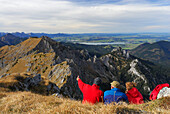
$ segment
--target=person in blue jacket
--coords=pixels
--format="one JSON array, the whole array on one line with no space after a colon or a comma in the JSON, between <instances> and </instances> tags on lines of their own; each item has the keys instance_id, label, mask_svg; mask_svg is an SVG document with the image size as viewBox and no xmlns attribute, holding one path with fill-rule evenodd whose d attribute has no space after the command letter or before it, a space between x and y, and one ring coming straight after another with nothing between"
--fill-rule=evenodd
<instances>
[{"instance_id":1,"label":"person in blue jacket","mask_svg":"<svg viewBox=\"0 0 170 114\"><path fill-rule=\"evenodd\" d=\"M121 92L119 88L120 88L120 83L116 81L112 81L114 82L110 83L111 85L111 90L108 90L104 92L104 104L117 103L121 101L129 102L128 101L128 99L125 93Z\"/></svg>"}]
</instances>

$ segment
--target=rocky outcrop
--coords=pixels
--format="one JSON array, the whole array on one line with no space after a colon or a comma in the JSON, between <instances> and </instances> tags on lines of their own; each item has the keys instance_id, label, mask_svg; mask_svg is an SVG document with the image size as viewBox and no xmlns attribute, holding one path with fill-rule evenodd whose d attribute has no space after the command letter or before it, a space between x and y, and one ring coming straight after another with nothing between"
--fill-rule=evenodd
<instances>
[{"instance_id":1,"label":"rocky outcrop","mask_svg":"<svg viewBox=\"0 0 170 114\"><path fill-rule=\"evenodd\" d=\"M61 92L58 86L55 86L57 85L53 83L49 83L49 85L47 87L47 95L51 94L55 94L54 93L58 95L61 93Z\"/></svg>"},{"instance_id":2,"label":"rocky outcrop","mask_svg":"<svg viewBox=\"0 0 170 114\"><path fill-rule=\"evenodd\" d=\"M69 65L67 65L67 61L61 63L60 64L54 65L53 69L49 72L48 77L49 80L57 84L58 87L61 87L66 83L67 77L71 75L71 71Z\"/></svg>"},{"instance_id":3,"label":"rocky outcrop","mask_svg":"<svg viewBox=\"0 0 170 114\"><path fill-rule=\"evenodd\" d=\"M54 93L59 95L62 94L60 90L61 89L57 87L55 83L53 83L48 80L43 76L40 75L42 74L35 74L29 73L23 72L25 73L17 73L7 74L3 74L0 79L0 88L3 88L3 90L7 89L8 93L10 91L31 91L31 92L40 94L45 95L50 95Z\"/></svg>"},{"instance_id":4,"label":"rocky outcrop","mask_svg":"<svg viewBox=\"0 0 170 114\"><path fill-rule=\"evenodd\" d=\"M14 89L16 90L29 91L29 88L36 86L41 82L41 76L42 75L38 74L32 78L29 77L23 80L23 82L18 82L18 84L16 85L14 85Z\"/></svg>"},{"instance_id":5,"label":"rocky outcrop","mask_svg":"<svg viewBox=\"0 0 170 114\"><path fill-rule=\"evenodd\" d=\"M137 59L133 60L130 64L130 70L129 68L128 72L132 77L133 80L134 78L133 82L135 82L137 84L143 83L143 85L146 85L142 87L144 91L147 91L145 92L149 93L151 89L150 88L148 83L149 83L147 78L146 77L142 72L140 74L139 72L136 68L138 63L140 65L142 64L137 60L139 59Z\"/></svg>"},{"instance_id":6,"label":"rocky outcrop","mask_svg":"<svg viewBox=\"0 0 170 114\"><path fill-rule=\"evenodd\" d=\"M137 78L132 82L138 83L138 79L140 80L141 79L145 82L143 83L147 83L146 79L144 75L139 73L136 68L136 66L138 63L139 62L138 59L133 60L130 64L130 68L131 67L128 71L128 73L132 75L133 76L137 76L138 78Z\"/></svg>"}]
</instances>

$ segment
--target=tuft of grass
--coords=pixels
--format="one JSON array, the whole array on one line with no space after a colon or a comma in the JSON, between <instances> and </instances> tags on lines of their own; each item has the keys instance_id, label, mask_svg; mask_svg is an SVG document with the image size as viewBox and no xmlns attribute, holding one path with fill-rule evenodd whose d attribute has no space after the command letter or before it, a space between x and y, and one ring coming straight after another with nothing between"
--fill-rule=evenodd
<instances>
[{"instance_id":1,"label":"tuft of grass","mask_svg":"<svg viewBox=\"0 0 170 114\"><path fill-rule=\"evenodd\" d=\"M169 111L170 107L170 97L167 97L159 99L152 101L148 101L143 104L137 105L129 105L129 107L133 108L137 108L141 110L143 110L154 113L170 113L170 109Z\"/></svg>"}]
</instances>

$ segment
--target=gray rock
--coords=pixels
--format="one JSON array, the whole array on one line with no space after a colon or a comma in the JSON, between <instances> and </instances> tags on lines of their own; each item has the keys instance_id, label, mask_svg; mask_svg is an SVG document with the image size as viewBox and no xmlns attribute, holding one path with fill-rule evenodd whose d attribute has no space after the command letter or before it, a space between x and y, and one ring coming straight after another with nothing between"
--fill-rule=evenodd
<instances>
[{"instance_id":1,"label":"gray rock","mask_svg":"<svg viewBox=\"0 0 170 114\"><path fill-rule=\"evenodd\" d=\"M0 76L0 80L1 78L6 76L6 74L4 74Z\"/></svg>"},{"instance_id":2,"label":"gray rock","mask_svg":"<svg viewBox=\"0 0 170 114\"><path fill-rule=\"evenodd\" d=\"M34 83L39 84L37 83L41 82L41 74L38 74L32 78L34 81Z\"/></svg>"},{"instance_id":3,"label":"gray rock","mask_svg":"<svg viewBox=\"0 0 170 114\"><path fill-rule=\"evenodd\" d=\"M56 97L63 98L63 95L58 93L53 93L55 94L51 94Z\"/></svg>"},{"instance_id":4,"label":"gray rock","mask_svg":"<svg viewBox=\"0 0 170 114\"><path fill-rule=\"evenodd\" d=\"M29 68L25 71L29 72L31 69L32 68Z\"/></svg>"},{"instance_id":5,"label":"gray rock","mask_svg":"<svg viewBox=\"0 0 170 114\"><path fill-rule=\"evenodd\" d=\"M41 80L41 76L42 75L38 74L37 75L33 77L34 78L29 77L21 81L20 81L16 84L9 88L13 89L11 90L20 91L30 91L31 88L31 90L35 88L34 87L38 85L41 81L42 79Z\"/></svg>"},{"instance_id":6,"label":"gray rock","mask_svg":"<svg viewBox=\"0 0 170 114\"><path fill-rule=\"evenodd\" d=\"M126 50L123 50L123 56L126 56L126 52L127 54Z\"/></svg>"},{"instance_id":7,"label":"gray rock","mask_svg":"<svg viewBox=\"0 0 170 114\"><path fill-rule=\"evenodd\" d=\"M97 58L97 56L95 54L93 58L93 63L95 63Z\"/></svg>"},{"instance_id":8,"label":"gray rock","mask_svg":"<svg viewBox=\"0 0 170 114\"><path fill-rule=\"evenodd\" d=\"M53 93L60 93L60 90L58 86L55 86L57 85L53 83L49 83L48 87L47 85L47 89L46 92L47 90L47 95L51 94L50 93L50 92Z\"/></svg>"},{"instance_id":9,"label":"gray rock","mask_svg":"<svg viewBox=\"0 0 170 114\"><path fill-rule=\"evenodd\" d=\"M24 90L28 91L30 87L31 87L35 86L39 84L40 81L41 83L41 76L42 75L38 74L32 78L29 77L24 80L22 84L22 82L19 82L19 86L18 89L20 90Z\"/></svg>"},{"instance_id":10,"label":"gray rock","mask_svg":"<svg viewBox=\"0 0 170 114\"><path fill-rule=\"evenodd\" d=\"M5 74L7 73L3 74L2 76L1 74L0 79L3 77L10 75L10 73Z\"/></svg>"},{"instance_id":11,"label":"gray rock","mask_svg":"<svg viewBox=\"0 0 170 114\"><path fill-rule=\"evenodd\" d=\"M128 59L130 56L129 52L126 53L126 58Z\"/></svg>"}]
</instances>

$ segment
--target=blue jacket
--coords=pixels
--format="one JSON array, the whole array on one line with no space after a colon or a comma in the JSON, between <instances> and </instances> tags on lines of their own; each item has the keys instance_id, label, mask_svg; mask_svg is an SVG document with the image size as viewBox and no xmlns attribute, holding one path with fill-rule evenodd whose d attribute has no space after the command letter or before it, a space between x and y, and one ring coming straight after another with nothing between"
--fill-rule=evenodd
<instances>
[{"instance_id":1,"label":"blue jacket","mask_svg":"<svg viewBox=\"0 0 170 114\"><path fill-rule=\"evenodd\" d=\"M105 104L109 104L113 102L119 103L118 102L120 101L124 101L128 102L128 99L125 93L121 92L120 89L116 88L113 88L113 89L105 91L104 94L104 102Z\"/></svg>"}]
</instances>

